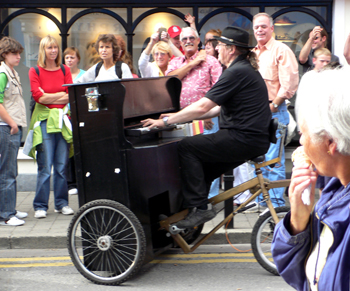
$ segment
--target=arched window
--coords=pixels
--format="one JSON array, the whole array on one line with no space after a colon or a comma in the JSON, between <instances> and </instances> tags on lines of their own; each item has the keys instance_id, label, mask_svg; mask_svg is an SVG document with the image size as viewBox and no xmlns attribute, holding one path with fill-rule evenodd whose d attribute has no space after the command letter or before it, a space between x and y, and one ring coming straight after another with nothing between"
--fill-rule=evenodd
<instances>
[{"instance_id":1,"label":"arched window","mask_svg":"<svg viewBox=\"0 0 350 291\"><path fill-rule=\"evenodd\" d=\"M141 54L142 49L146 47L149 41L149 37L156 32L159 27L163 27L167 29L172 25L176 25L182 28L188 26L183 19L170 13L158 12L160 13L155 13L148 16L143 19L137 26L134 32L133 45L133 57L134 67L138 67L138 60Z\"/></svg>"},{"instance_id":2,"label":"arched window","mask_svg":"<svg viewBox=\"0 0 350 291\"><path fill-rule=\"evenodd\" d=\"M86 70L99 61L99 58L94 48L94 44L100 34L105 34L109 33L113 34L117 34L123 37L124 41L127 42L126 34L125 30L121 24L114 18L110 16L103 13L91 13L83 16L76 20L69 30L68 33L68 46L73 46L78 48L81 56L80 68Z\"/></svg>"},{"instance_id":3,"label":"arched window","mask_svg":"<svg viewBox=\"0 0 350 291\"><path fill-rule=\"evenodd\" d=\"M26 103L27 123L29 124L30 120L29 105L31 96L29 79L28 75L29 69L37 64L39 45L42 38L49 34L56 38L56 39L61 46L61 38L59 29L54 22L47 17L36 13L26 13L18 16L11 20L7 25L9 36L15 39L21 43L24 49L21 55L21 62L15 69L19 74L23 90L23 97ZM27 128L24 128L23 137L23 141L26 136L26 132Z\"/></svg>"},{"instance_id":4,"label":"arched window","mask_svg":"<svg viewBox=\"0 0 350 291\"><path fill-rule=\"evenodd\" d=\"M290 47L294 53L298 56L302 48L308 39L310 31L316 26L322 26L320 22L315 18L307 13L301 12L289 12L281 15L274 19L274 33L275 39L284 43Z\"/></svg>"},{"instance_id":5,"label":"arched window","mask_svg":"<svg viewBox=\"0 0 350 291\"><path fill-rule=\"evenodd\" d=\"M245 16L241 14L234 12L224 12L222 13L216 14L216 15L212 17L204 24L200 30L200 35L202 43L204 44L205 35L209 30L214 29L219 29L222 31L225 27L230 26L237 26L242 28L246 30L250 33L251 36L250 43L254 43L254 37L252 33L252 22Z\"/></svg>"}]
</instances>

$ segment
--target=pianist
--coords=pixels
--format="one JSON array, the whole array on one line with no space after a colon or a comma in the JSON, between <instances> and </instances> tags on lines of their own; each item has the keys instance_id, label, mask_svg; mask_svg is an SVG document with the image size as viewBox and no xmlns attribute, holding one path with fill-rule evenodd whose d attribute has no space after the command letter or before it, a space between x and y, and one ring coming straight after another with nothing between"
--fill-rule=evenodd
<instances>
[{"instance_id":1,"label":"pianist","mask_svg":"<svg viewBox=\"0 0 350 291\"><path fill-rule=\"evenodd\" d=\"M220 130L213 134L188 137L179 142L178 149L181 168L182 190L184 198L184 207L189 208L189 213L185 219L176 223L177 227L182 229L194 227L210 220L215 217L216 213L212 206L208 201L208 194L211 182L225 172L238 166L247 160L266 153L270 145L268 130L271 117L271 113L268 102L268 95L265 83L258 71L258 67L254 53L250 52L249 39L249 33L237 27L226 27L223 32L221 37L215 37L219 42L217 49L219 53L219 61L227 67L216 84L206 94L203 98L176 113L161 115L159 120L147 119L143 121L143 125L149 127L164 127L170 124L186 122L195 119L211 118L220 115Z\"/></svg>"}]
</instances>

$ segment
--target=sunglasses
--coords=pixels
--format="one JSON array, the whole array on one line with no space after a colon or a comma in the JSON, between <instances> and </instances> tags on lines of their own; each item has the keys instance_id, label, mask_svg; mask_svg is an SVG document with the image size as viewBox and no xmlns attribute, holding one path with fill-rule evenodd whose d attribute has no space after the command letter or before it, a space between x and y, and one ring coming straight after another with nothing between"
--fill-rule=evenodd
<instances>
[{"instance_id":1,"label":"sunglasses","mask_svg":"<svg viewBox=\"0 0 350 291\"><path fill-rule=\"evenodd\" d=\"M163 57L167 54L162 52L161 52L158 52L154 53L155 58L156 57L159 56Z\"/></svg>"},{"instance_id":2,"label":"sunglasses","mask_svg":"<svg viewBox=\"0 0 350 291\"><path fill-rule=\"evenodd\" d=\"M191 43L192 42L196 39L194 36L189 36L191 37L185 37L180 40L184 43L186 43L189 39Z\"/></svg>"}]
</instances>

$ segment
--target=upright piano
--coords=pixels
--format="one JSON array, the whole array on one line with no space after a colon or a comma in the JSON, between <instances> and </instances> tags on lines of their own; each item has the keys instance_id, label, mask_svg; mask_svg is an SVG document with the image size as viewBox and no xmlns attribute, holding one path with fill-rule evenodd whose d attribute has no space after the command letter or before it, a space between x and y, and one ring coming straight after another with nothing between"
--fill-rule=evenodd
<instances>
[{"instance_id":1,"label":"upright piano","mask_svg":"<svg viewBox=\"0 0 350 291\"><path fill-rule=\"evenodd\" d=\"M159 118L159 114L179 111L179 99L181 91L181 81L175 77L160 77L158 78L128 79L117 81L99 82L80 84L75 84L69 87L69 94L71 110L77 183L79 195L79 206L97 199L110 199L121 203L129 208L139 219L144 229L147 242L146 262L153 258L155 250L163 248L172 243L172 239L167 237L159 229L159 214L169 215L179 211L182 203L180 173L177 149L177 144L180 138L163 138L161 129L149 130L140 129L140 121L147 118Z\"/></svg>"}]
</instances>

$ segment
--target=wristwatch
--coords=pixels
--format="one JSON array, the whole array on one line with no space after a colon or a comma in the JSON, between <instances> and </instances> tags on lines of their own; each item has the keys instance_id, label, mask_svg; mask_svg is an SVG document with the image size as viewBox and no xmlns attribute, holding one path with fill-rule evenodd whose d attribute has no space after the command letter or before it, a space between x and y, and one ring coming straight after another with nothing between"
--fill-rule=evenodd
<instances>
[{"instance_id":1,"label":"wristwatch","mask_svg":"<svg viewBox=\"0 0 350 291\"><path fill-rule=\"evenodd\" d=\"M274 108L278 108L279 105L278 105L273 102L272 103L272 104Z\"/></svg>"},{"instance_id":2,"label":"wristwatch","mask_svg":"<svg viewBox=\"0 0 350 291\"><path fill-rule=\"evenodd\" d=\"M168 126L168 122L167 122L169 118L167 115L165 118L164 116L162 120L163 120L165 126Z\"/></svg>"}]
</instances>

